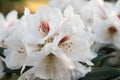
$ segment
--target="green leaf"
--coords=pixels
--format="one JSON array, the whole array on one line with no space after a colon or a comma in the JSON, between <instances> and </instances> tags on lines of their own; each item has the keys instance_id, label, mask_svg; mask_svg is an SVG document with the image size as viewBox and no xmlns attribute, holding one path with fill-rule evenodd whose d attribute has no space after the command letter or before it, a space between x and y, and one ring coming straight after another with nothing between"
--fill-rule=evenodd
<instances>
[{"instance_id":1,"label":"green leaf","mask_svg":"<svg viewBox=\"0 0 120 80\"><path fill-rule=\"evenodd\" d=\"M18 74L14 74L12 75L10 80L17 80L20 75Z\"/></svg>"},{"instance_id":2,"label":"green leaf","mask_svg":"<svg viewBox=\"0 0 120 80\"><path fill-rule=\"evenodd\" d=\"M83 78L79 79L80 80L108 80L113 79L120 76L120 68L96 68L98 69L93 69L93 71L89 73Z\"/></svg>"},{"instance_id":3,"label":"green leaf","mask_svg":"<svg viewBox=\"0 0 120 80\"><path fill-rule=\"evenodd\" d=\"M98 56L94 59L92 61L93 63L98 62L102 60L107 59L115 56L108 54L109 55L103 54L98 54Z\"/></svg>"},{"instance_id":4,"label":"green leaf","mask_svg":"<svg viewBox=\"0 0 120 80\"><path fill-rule=\"evenodd\" d=\"M14 70L7 68L5 68L3 72L10 73L8 74L16 73L20 73L20 70L22 69L14 69Z\"/></svg>"}]
</instances>

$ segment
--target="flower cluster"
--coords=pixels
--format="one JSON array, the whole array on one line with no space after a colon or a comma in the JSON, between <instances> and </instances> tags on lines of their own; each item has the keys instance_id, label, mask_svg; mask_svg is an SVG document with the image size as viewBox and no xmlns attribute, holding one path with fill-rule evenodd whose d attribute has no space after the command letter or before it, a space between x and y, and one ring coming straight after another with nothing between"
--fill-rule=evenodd
<instances>
[{"instance_id":1,"label":"flower cluster","mask_svg":"<svg viewBox=\"0 0 120 80\"><path fill-rule=\"evenodd\" d=\"M34 14L30 13L29 8L25 8L24 14L19 20L17 17L17 11L11 11L6 17L6 19L1 13L0 16L0 47L6 48L5 49L3 53L5 57L1 57L1 60L3 60L8 68L13 70L22 68L21 69L21 76L17 79L20 80L33 80L37 78L42 79L49 80L47 79L56 80L76 80L80 78L80 77L84 77L87 73L91 71L91 66L95 65L90 61L97 56L96 51L99 48L105 44L105 45L112 44L119 49L120 47L120 15L119 10L120 0L116 3L109 3L102 0L93 0L89 1L85 0L50 0L50 1L48 6L40 6L36 11ZM25 71L26 66L32 67L29 70ZM2 69L3 71L3 66ZM2 75L4 74L3 72Z\"/></svg>"},{"instance_id":2,"label":"flower cluster","mask_svg":"<svg viewBox=\"0 0 120 80\"><path fill-rule=\"evenodd\" d=\"M94 64L90 61L97 56L96 55L96 54L91 51L90 48L92 43L91 38L92 33L91 33L85 29L87 28L85 27L83 22L79 15L74 13L73 8L70 6L66 7L66 8L63 13L58 9L56 8L52 8L48 6L41 6L36 12L35 14L31 14L28 8L26 8L23 17L18 20L17 18L16 11L13 11L8 14L8 18L9 22L6 21L8 20L4 20L8 23L3 23L4 26L0 26L5 28L6 29L1 31L1 35L4 34L1 38L1 47L7 48L4 51L5 58L2 58L8 68L13 69L18 69L22 67L21 71L22 75L21 76L18 80L32 80L37 77L38 78L42 79L63 80L68 80L75 79L75 80L81 77L85 76L85 74L91 71L90 65L91 66ZM23 72L26 66L31 66L33 67L24 73ZM83 63L84 63L89 66L88 67L82 64ZM1 23L2 25L2 20L3 21L2 19Z\"/></svg>"},{"instance_id":3,"label":"flower cluster","mask_svg":"<svg viewBox=\"0 0 120 80\"><path fill-rule=\"evenodd\" d=\"M93 0L89 1L81 0L74 0L76 1L71 0L63 1L65 0L58 1L60 0L55 1L57 0L51 0L50 5L50 6L55 7L55 6L59 8L62 10L60 11L64 10L64 8L68 5L66 4L70 4L74 9L74 13L75 12L80 15L86 26L91 27L92 32L96 35L96 41L100 42L101 43L107 44L111 44L111 43L115 45L116 47L120 48L119 45L120 47L119 43L120 39L119 40L120 32L119 34L120 27L119 29L120 23L119 21L120 17L120 0L119 0L115 3L112 3L106 2L102 0ZM57 6L56 6L57 4L61 3L61 5ZM64 7L63 5L64 3Z\"/></svg>"}]
</instances>

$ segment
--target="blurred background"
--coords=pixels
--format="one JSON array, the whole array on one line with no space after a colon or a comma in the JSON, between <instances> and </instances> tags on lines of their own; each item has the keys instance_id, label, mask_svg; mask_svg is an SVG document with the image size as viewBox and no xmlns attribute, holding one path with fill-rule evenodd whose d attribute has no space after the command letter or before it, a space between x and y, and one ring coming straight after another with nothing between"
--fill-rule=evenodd
<instances>
[{"instance_id":1,"label":"blurred background","mask_svg":"<svg viewBox=\"0 0 120 80\"><path fill-rule=\"evenodd\" d=\"M37 8L41 5L47 5L48 4L48 0L0 0L0 12L1 12L6 15L9 11L13 10L17 10L19 14L20 17L23 13L24 11L25 6L26 7L29 8L32 13L34 13Z\"/></svg>"},{"instance_id":2,"label":"blurred background","mask_svg":"<svg viewBox=\"0 0 120 80\"><path fill-rule=\"evenodd\" d=\"M19 12L19 16L23 14L25 6L26 7L30 8L30 10L33 14L37 8L38 7L41 5L47 5L48 4L48 0L0 0L0 12L3 12L1 13L6 14L10 11L14 9L18 11ZM105 0L108 1L118 1L116 0Z\"/></svg>"}]
</instances>

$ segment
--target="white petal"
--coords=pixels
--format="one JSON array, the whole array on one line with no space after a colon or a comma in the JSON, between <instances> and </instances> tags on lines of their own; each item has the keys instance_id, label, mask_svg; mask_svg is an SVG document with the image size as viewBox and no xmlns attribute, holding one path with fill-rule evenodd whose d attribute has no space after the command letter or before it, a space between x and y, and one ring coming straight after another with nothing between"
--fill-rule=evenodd
<instances>
[{"instance_id":1,"label":"white petal","mask_svg":"<svg viewBox=\"0 0 120 80\"><path fill-rule=\"evenodd\" d=\"M60 8L62 10L72 1L70 0L50 0L49 4L50 6Z\"/></svg>"},{"instance_id":2,"label":"white petal","mask_svg":"<svg viewBox=\"0 0 120 80\"><path fill-rule=\"evenodd\" d=\"M87 73L91 71L91 68L90 67L86 67L81 64L77 62L74 62L75 66L75 70L73 72L73 76L75 80L79 79L80 77L84 77Z\"/></svg>"},{"instance_id":3,"label":"white petal","mask_svg":"<svg viewBox=\"0 0 120 80\"><path fill-rule=\"evenodd\" d=\"M30 14L30 12L29 8L25 8L24 13L26 15Z\"/></svg>"},{"instance_id":4,"label":"white petal","mask_svg":"<svg viewBox=\"0 0 120 80\"><path fill-rule=\"evenodd\" d=\"M35 78L34 71L36 70L33 68L29 70L22 74L18 79L19 80L34 80Z\"/></svg>"},{"instance_id":5,"label":"white petal","mask_svg":"<svg viewBox=\"0 0 120 80\"><path fill-rule=\"evenodd\" d=\"M17 11L13 10L14 11L9 12L6 17L6 20L9 24L9 22L13 21L13 22L17 20L17 13L18 15Z\"/></svg>"},{"instance_id":6,"label":"white petal","mask_svg":"<svg viewBox=\"0 0 120 80\"><path fill-rule=\"evenodd\" d=\"M8 68L13 69L19 69L23 64L26 57L26 55L25 54L21 54L16 52L11 52L13 51L9 52L9 55L8 53L5 59L5 62Z\"/></svg>"},{"instance_id":7,"label":"white petal","mask_svg":"<svg viewBox=\"0 0 120 80\"><path fill-rule=\"evenodd\" d=\"M5 18L3 14L1 12L0 15L0 21L1 21L5 22Z\"/></svg>"}]
</instances>

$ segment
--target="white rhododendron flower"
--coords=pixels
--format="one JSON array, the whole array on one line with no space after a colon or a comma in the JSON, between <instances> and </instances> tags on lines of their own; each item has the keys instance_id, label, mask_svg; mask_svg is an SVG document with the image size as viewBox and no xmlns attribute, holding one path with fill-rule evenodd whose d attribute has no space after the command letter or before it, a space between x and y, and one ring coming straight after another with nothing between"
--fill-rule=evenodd
<instances>
[{"instance_id":1,"label":"white rhododendron flower","mask_svg":"<svg viewBox=\"0 0 120 80\"><path fill-rule=\"evenodd\" d=\"M14 24L14 26L12 26L9 30L9 32L10 36L7 36L4 40L4 44L6 49L5 49L3 53L5 57L3 60L6 64L7 67L11 69L18 69L22 67L26 59L27 55L26 49L24 43L22 41L22 35L25 33L23 33L26 28L26 21L24 20L26 16L26 15L30 14L28 9L26 7L25 12L25 14L19 21Z\"/></svg>"},{"instance_id":2,"label":"white rhododendron flower","mask_svg":"<svg viewBox=\"0 0 120 80\"><path fill-rule=\"evenodd\" d=\"M115 8L115 5L112 3L105 2L104 0L68 0L67 2L66 0L66 5L70 5L74 8L74 12L80 15L85 24L85 26L90 26L88 27L93 26L95 19L94 21L94 17L97 17L95 16L102 18L100 19L105 19L109 16L112 16L116 14L115 12L117 12L114 10L119 10L119 7ZM50 6L59 8L63 11L64 10L66 6L58 5L58 3L61 3L65 5L65 2L62 0L50 0L49 3Z\"/></svg>"},{"instance_id":3,"label":"white rhododendron flower","mask_svg":"<svg viewBox=\"0 0 120 80\"><path fill-rule=\"evenodd\" d=\"M11 69L17 69L21 68L24 62L27 55L26 50L23 43L15 38L15 37L12 36L6 40L5 39L5 43L7 47L8 48L4 50L5 59L4 60L6 64L7 67Z\"/></svg>"},{"instance_id":4,"label":"white rhododendron flower","mask_svg":"<svg viewBox=\"0 0 120 80\"><path fill-rule=\"evenodd\" d=\"M102 13L99 12L99 8L96 8L100 6L102 7L104 5L104 1L102 0L90 0L92 1L84 0L69 0L69 2L67 4L72 6L74 8L74 12L80 15L85 24L85 26L92 26L94 22L94 14L97 9L97 14L101 13L100 14ZM62 12L64 10L66 6L57 5L58 2L59 4L59 0L50 0L50 1L49 5L53 7L56 7L61 9L60 7L62 7L62 8ZM62 1L60 2L64 4L64 1Z\"/></svg>"},{"instance_id":5,"label":"white rhododendron flower","mask_svg":"<svg viewBox=\"0 0 120 80\"><path fill-rule=\"evenodd\" d=\"M86 62L83 60L87 60L87 59L89 60L90 59L90 55L91 55L91 59L96 56L93 54L92 53L90 50L91 43L90 41L91 37L90 39L91 34L88 35L89 32L88 32L84 30L85 28L84 24L79 15L75 14L74 15L73 8L70 6L69 6L65 9L64 13L65 19L66 20L62 26L61 27L60 32L58 32L59 35L54 38L55 42L58 42L59 47L62 48L65 53L72 59L76 61L77 60L83 62L81 61ZM82 55L83 55L84 57L80 58L82 57L78 57ZM87 55L89 55L89 59L88 59ZM88 54L85 56L84 55L86 53ZM84 46L82 45L83 43L84 45ZM79 49L76 48L80 47L79 48ZM83 37L84 35L84 39ZM74 55L75 54L77 55ZM73 56L75 57L72 57Z\"/></svg>"},{"instance_id":6,"label":"white rhododendron flower","mask_svg":"<svg viewBox=\"0 0 120 80\"><path fill-rule=\"evenodd\" d=\"M4 38L8 37L10 34L8 33L11 27L13 27L18 20L17 15L17 11L13 10L14 11L9 12L7 16L5 18L4 16L1 12L0 15L0 29L1 27L0 32L0 45L1 47L5 47L4 42Z\"/></svg>"},{"instance_id":7,"label":"white rhododendron flower","mask_svg":"<svg viewBox=\"0 0 120 80\"><path fill-rule=\"evenodd\" d=\"M37 77L38 77L42 79L49 79L58 80L62 80L70 79L70 74L69 70L73 70L74 68L74 66L70 60L70 59L67 58L67 57L61 49L57 48L58 47L54 45L56 44L49 43L45 45L42 50L35 53L33 54L36 54L35 60L34 60L36 64L34 66L32 69L28 70L28 72L25 72L20 78L20 80L25 80L24 74L26 76L27 76L31 73L27 73L32 70L32 73L30 74L34 74L36 78ZM69 77L66 77L66 73L68 76ZM64 78L65 76L65 79Z\"/></svg>"},{"instance_id":8,"label":"white rhododendron flower","mask_svg":"<svg viewBox=\"0 0 120 80\"><path fill-rule=\"evenodd\" d=\"M50 3L49 4L50 6L52 6L52 7L57 7L57 8L60 8L63 12L66 6L65 5L67 4L67 5L71 5L74 8L74 11L75 13L80 14L81 18L83 19L84 22L85 22L85 25L87 25L88 26L89 24L93 23L92 17L93 18L93 11L92 11L92 6L93 4L92 5L90 1L87 1L87 0L68 0L68 1L66 1L67 3L65 4L64 0L50 0ZM62 4L65 6L59 5L57 3L61 3L59 1L61 1ZM69 1L69 2L68 2ZM61 8L62 7L62 8Z\"/></svg>"},{"instance_id":9,"label":"white rhododendron flower","mask_svg":"<svg viewBox=\"0 0 120 80\"><path fill-rule=\"evenodd\" d=\"M113 44L117 47L120 48L119 44L120 38L119 40L120 32L120 26L119 28L120 24L120 20L116 17L111 17L106 20L99 20L98 23L95 24L93 28L93 30L96 35L97 42L98 41L99 41L106 44Z\"/></svg>"},{"instance_id":10,"label":"white rhododendron flower","mask_svg":"<svg viewBox=\"0 0 120 80\"><path fill-rule=\"evenodd\" d=\"M97 56L96 55L96 54L92 52L91 52L90 48L91 44L90 39L90 34L87 33L90 33L86 31L85 28L84 24L79 15L78 15L73 12L73 8L70 6L67 7L64 12L64 15L62 15L60 11L58 9L49 7L47 6L41 6L36 12L35 14L31 14L27 15L25 19L27 24L26 26L27 28L22 36L22 41L25 45L25 47L27 55L27 59L26 59L24 64L23 65L23 70L25 66L33 66L33 68L32 68L23 74L19 79L19 80L23 80L27 79L29 80L31 74L32 76L44 79L64 80L71 80L71 76L74 79L79 79L77 78L81 77L85 76L85 74L91 71L90 65L91 66L94 64L90 61ZM79 62L84 63L86 63L89 67L84 66L84 65L79 63Z\"/></svg>"},{"instance_id":11,"label":"white rhododendron flower","mask_svg":"<svg viewBox=\"0 0 120 80\"><path fill-rule=\"evenodd\" d=\"M26 16L27 26L26 24L27 28L26 26L27 29L23 32L23 40L22 40L24 43L28 52L26 53L30 53L33 51L30 51L34 48L32 47L37 47L33 49L36 50L34 51L39 50L40 46L41 47L43 46L39 44L44 44L48 39L51 35L55 34L55 32L58 28L61 23L63 18L62 15L58 9L54 8L46 7L45 11L43 6L42 8L38 9L36 13L37 14L31 14ZM49 11L49 15L48 13ZM31 44L31 48L30 46ZM58 18L60 19L57 19Z\"/></svg>"}]
</instances>

